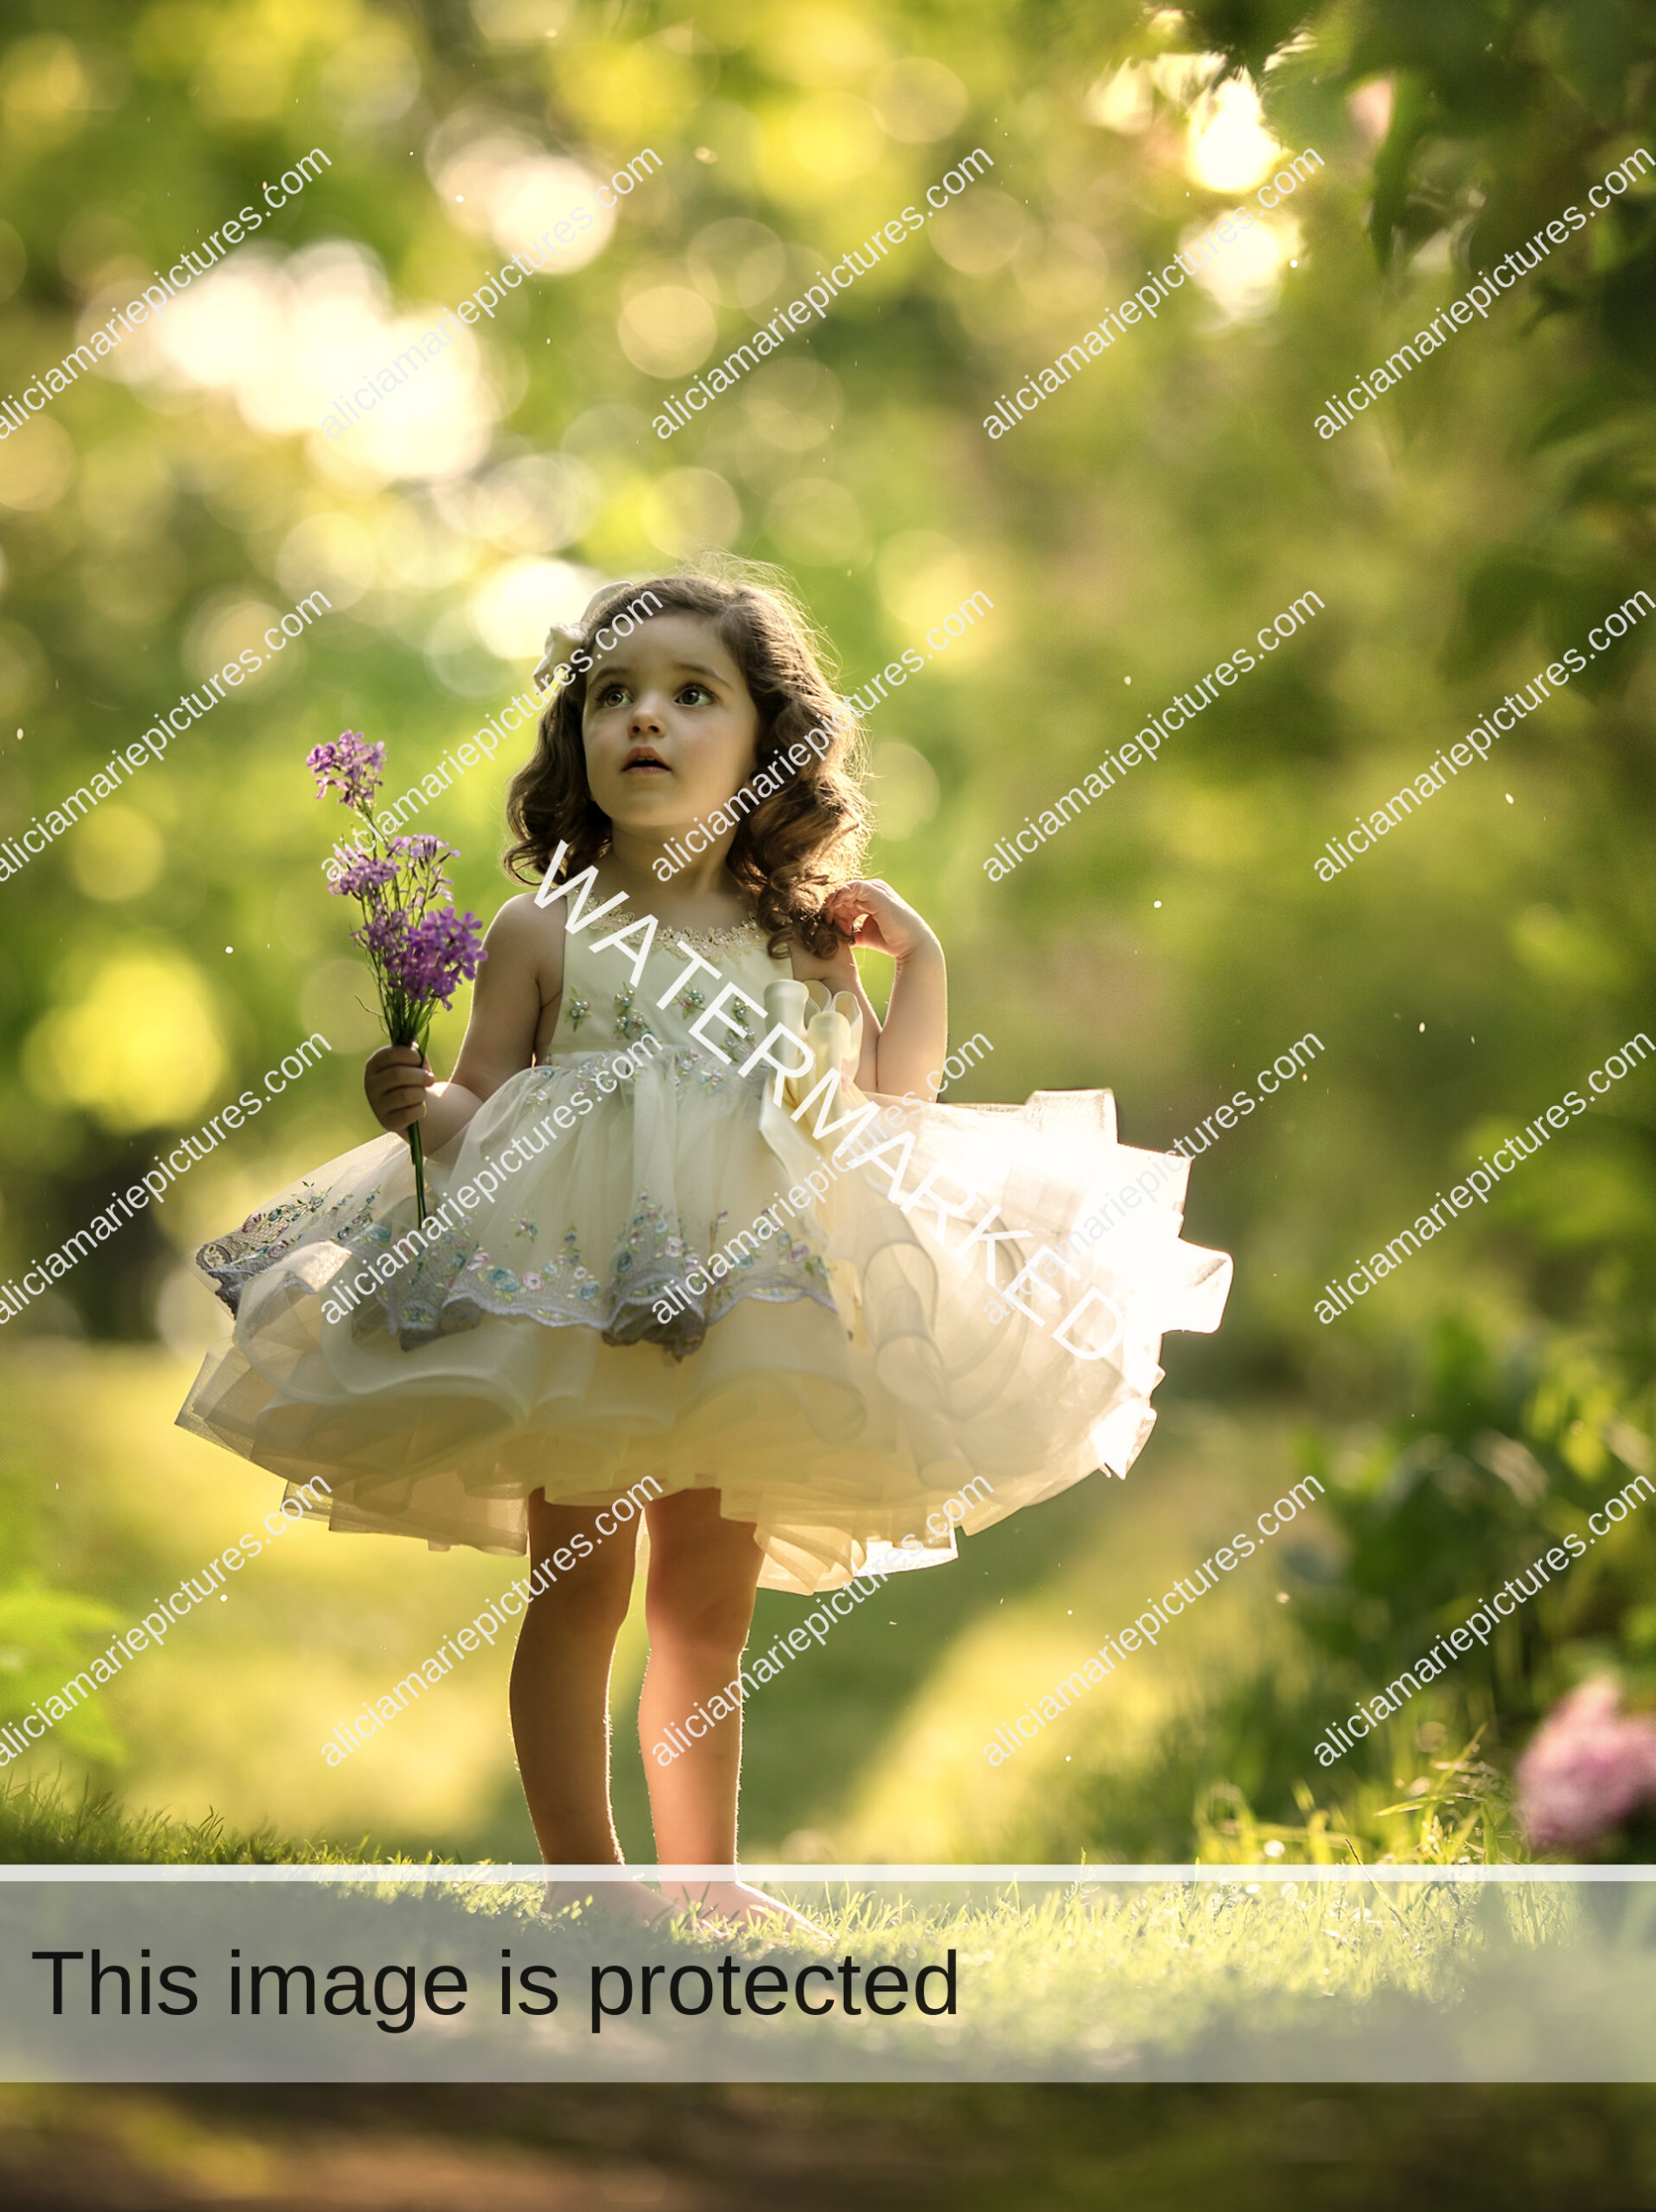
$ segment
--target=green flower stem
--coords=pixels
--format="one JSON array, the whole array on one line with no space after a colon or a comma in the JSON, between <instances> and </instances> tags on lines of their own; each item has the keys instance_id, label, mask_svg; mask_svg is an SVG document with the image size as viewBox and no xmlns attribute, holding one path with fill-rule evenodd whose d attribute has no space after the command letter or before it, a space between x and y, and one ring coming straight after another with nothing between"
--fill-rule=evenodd
<instances>
[{"instance_id":1,"label":"green flower stem","mask_svg":"<svg viewBox=\"0 0 1656 2212\"><path fill-rule=\"evenodd\" d=\"M428 1217L424 1170L424 1154L420 1124L416 1121L408 1127L407 1137L414 1166L417 1191L417 1222L423 1223Z\"/></svg>"},{"instance_id":2,"label":"green flower stem","mask_svg":"<svg viewBox=\"0 0 1656 2212\"><path fill-rule=\"evenodd\" d=\"M379 980L382 1014L390 1042L398 1047L415 1049L423 1067L425 1063L430 1018L429 1010L412 1006L398 994L388 993L383 975ZM406 1135L415 1171L417 1208L417 1225L429 1218L424 1170L424 1148L420 1123L417 1121L410 1124ZM426 1014L424 1023L421 1019L422 1010Z\"/></svg>"}]
</instances>

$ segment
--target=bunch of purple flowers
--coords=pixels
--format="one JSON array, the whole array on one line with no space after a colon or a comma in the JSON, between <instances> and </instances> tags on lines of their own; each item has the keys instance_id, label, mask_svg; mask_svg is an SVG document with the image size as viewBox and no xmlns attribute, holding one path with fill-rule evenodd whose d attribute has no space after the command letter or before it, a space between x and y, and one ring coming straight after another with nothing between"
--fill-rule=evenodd
<instances>
[{"instance_id":1,"label":"bunch of purple flowers","mask_svg":"<svg viewBox=\"0 0 1656 2212\"><path fill-rule=\"evenodd\" d=\"M435 1007L449 1008L458 983L472 980L485 957L478 917L455 912L443 864L458 852L436 835L385 837L373 824L372 806L383 774L385 746L368 743L361 732L343 731L336 740L315 747L306 757L320 797L333 789L365 824L350 846L336 845L339 871L329 884L332 892L357 899L363 921L351 934L368 955L389 1040L395 1046L417 1048L424 1059ZM427 1218L421 1134L417 1120L406 1131L415 1170L419 1219Z\"/></svg>"}]
</instances>

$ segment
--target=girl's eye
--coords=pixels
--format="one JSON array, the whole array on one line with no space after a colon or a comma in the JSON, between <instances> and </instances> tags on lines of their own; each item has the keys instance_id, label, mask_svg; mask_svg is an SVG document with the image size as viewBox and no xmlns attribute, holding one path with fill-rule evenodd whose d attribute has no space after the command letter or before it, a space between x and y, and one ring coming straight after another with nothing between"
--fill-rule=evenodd
<instances>
[{"instance_id":1,"label":"girl's eye","mask_svg":"<svg viewBox=\"0 0 1656 2212\"><path fill-rule=\"evenodd\" d=\"M696 703L697 699L712 702L713 695L706 687L692 682L682 687L678 695L680 703Z\"/></svg>"},{"instance_id":2,"label":"girl's eye","mask_svg":"<svg viewBox=\"0 0 1656 2212\"><path fill-rule=\"evenodd\" d=\"M596 703L601 707L619 702L625 695L624 687L617 682L602 686L598 695Z\"/></svg>"}]
</instances>

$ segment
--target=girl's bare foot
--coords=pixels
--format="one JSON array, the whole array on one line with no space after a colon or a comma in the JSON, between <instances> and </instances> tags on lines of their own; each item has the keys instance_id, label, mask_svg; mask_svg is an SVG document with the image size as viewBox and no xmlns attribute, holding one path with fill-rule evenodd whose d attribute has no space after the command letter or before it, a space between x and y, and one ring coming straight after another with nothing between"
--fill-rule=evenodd
<instances>
[{"instance_id":1,"label":"girl's bare foot","mask_svg":"<svg viewBox=\"0 0 1656 2212\"><path fill-rule=\"evenodd\" d=\"M540 1910L542 1918L569 1913L577 1926L601 1923L652 1925L671 1917L682 1908L635 1879L595 1882L549 1881L545 1887Z\"/></svg>"},{"instance_id":2,"label":"girl's bare foot","mask_svg":"<svg viewBox=\"0 0 1656 2212\"><path fill-rule=\"evenodd\" d=\"M792 1907L751 1885L739 1881L680 1882L663 1877L662 1895L679 1907L696 1906L701 1917L739 1926L772 1927L797 1937L828 1943L829 1934Z\"/></svg>"}]
</instances>

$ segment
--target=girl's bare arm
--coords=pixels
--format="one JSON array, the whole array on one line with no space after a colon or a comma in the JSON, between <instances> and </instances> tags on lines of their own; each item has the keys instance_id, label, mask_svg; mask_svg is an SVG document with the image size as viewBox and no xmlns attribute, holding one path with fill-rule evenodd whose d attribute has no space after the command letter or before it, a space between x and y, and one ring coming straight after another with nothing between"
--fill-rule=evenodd
<instances>
[{"instance_id":1,"label":"girl's bare arm","mask_svg":"<svg viewBox=\"0 0 1656 2212\"><path fill-rule=\"evenodd\" d=\"M825 902L828 916L861 947L886 953L895 960L896 971L884 1026L876 1018L862 988L851 944L845 944L832 960L813 964L814 971L833 988L852 991L864 1009L864 1039L856 1080L861 1089L896 1096L911 1093L930 1103L937 1095L930 1078L941 1068L947 1043L947 968L940 944L924 919L881 879L865 879L842 885Z\"/></svg>"},{"instance_id":2,"label":"girl's bare arm","mask_svg":"<svg viewBox=\"0 0 1656 2212\"><path fill-rule=\"evenodd\" d=\"M363 1083L369 1102L383 1128L397 1133L419 1120L426 1152L439 1152L463 1129L487 1097L512 1075L533 1064L536 1042L548 1009L554 1013L562 988L562 931L525 894L503 906L485 938L488 956L478 971L468 1026L452 1078L440 1083L413 1047L382 1047L368 1060Z\"/></svg>"}]
</instances>

